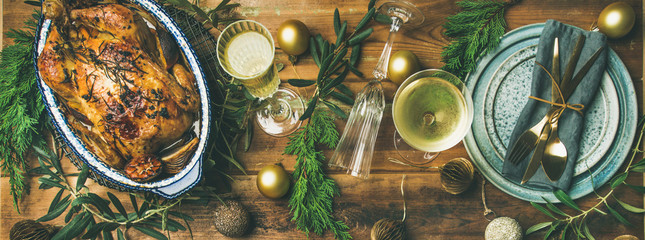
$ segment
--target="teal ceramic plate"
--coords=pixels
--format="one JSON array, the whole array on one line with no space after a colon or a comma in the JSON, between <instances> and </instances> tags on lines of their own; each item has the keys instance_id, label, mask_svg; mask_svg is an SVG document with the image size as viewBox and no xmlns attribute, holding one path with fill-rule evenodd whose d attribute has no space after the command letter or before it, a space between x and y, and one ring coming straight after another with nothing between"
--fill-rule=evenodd
<instances>
[{"instance_id":1,"label":"teal ceramic plate","mask_svg":"<svg viewBox=\"0 0 645 240\"><path fill-rule=\"evenodd\" d=\"M471 158L484 177L505 192L513 196L527 201L544 202L543 197L553 202L558 202L551 192L532 188L514 183L502 176L503 157L506 153L512 131L521 111L528 100L531 79L538 42L544 23L523 26L504 35L497 49L480 59L475 70L467 77L466 82L473 95L475 113L471 131L463 141ZM577 199L591 192L605 183L616 173L629 153L635 133L637 122L637 101L632 81L625 66L612 49L608 55L608 68L604 75L600 90L593 102L587 109L580 156L576 161L574 177L569 193L572 198Z\"/></svg>"}]
</instances>

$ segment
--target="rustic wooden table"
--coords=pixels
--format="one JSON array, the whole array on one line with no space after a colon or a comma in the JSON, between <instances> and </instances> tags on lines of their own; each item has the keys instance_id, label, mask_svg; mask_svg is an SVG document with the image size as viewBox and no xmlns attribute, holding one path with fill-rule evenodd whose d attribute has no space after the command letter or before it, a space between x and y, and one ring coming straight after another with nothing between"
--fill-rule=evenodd
<instances>
[{"instance_id":1,"label":"rustic wooden table","mask_svg":"<svg viewBox=\"0 0 645 240\"><path fill-rule=\"evenodd\" d=\"M372 224L382 218L401 218L403 204L399 189L401 174L407 174L406 189L408 216L406 223L411 239L482 239L488 222L484 217L481 196L481 178L463 195L453 196L441 190L436 170L421 170L391 163L386 158L398 156L391 142L394 133L390 104L385 112L377 141L370 179L363 181L350 177L338 171L329 171L330 176L336 180L341 190L341 196L335 199L335 215L350 226L350 232L355 239L368 239ZM265 165L281 162L289 172L293 170L294 157L281 154L287 143L287 138L273 138L257 130L249 152L238 154L249 175L232 172L234 179L231 195L241 200L251 213L255 224L247 239L306 239L305 235L296 229L290 215L287 199L271 200L260 195L255 185L257 171ZM274 35L280 23L288 19L299 19L307 25L312 33L319 33L328 39L334 39L332 19L334 8L338 8L342 19L348 20L350 26L355 26L366 11L367 0L356 1L292 0L271 1L237 0L242 6L238 10L242 17L262 22ZM602 0L524 0L507 10L508 31L527 24L544 22L548 19L554 19L586 29L594 22L602 8L614 1ZM458 11L454 1L447 0L425 1L412 1L425 13L426 21L422 27L413 31L402 31L395 43L394 50L409 50L417 54L424 68L440 68L440 52L450 42L442 35L444 19ZM21 201L22 215L17 214L12 206L7 177L1 177L0 238L7 239L9 230L14 223L23 219L36 219L44 214L57 191L37 189L37 177L28 179L33 191ZM642 2L638 0L626 0L637 12L636 25L629 35L619 40L610 40L609 44L618 54L626 65L636 88L640 103L642 103L643 51L643 13ZM507 216L517 219L524 228L550 219L525 202L511 197L488 183L486 190L488 207L494 210L498 216ZM593 214L589 222L596 239L611 239L622 234L630 234L643 238L643 216L619 210L635 227L630 227L620 224L610 216ZM195 239L222 238L213 225L213 206L182 206L196 221L191 224ZM388 26L373 23L375 31L364 46L360 70L368 74L375 65L388 33ZM22 26L22 22L32 13L33 8L19 0L5 0L2 4L2 32ZM303 57L297 65L297 71L302 78L314 79L318 71L310 57ZM469 157L462 143L443 153L435 163L439 165L455 157ZM629 190L620 190L616 194L625 201L639 207L643 207L643 196ZM355 93L366 84L366 80L350 75L346 83ZM396 86L390 82L384 82L386 101L391 103ZM592 194L577 201L582 207L590 207L598 201ZM279 75L283 80L297 76L288 65ZM91 190L105 197L106 188L90 183ZM186 239L190 236L187 231L170 234L173 239ZM642 177L633 174L627 182L642 185ZM204 6L216 6L220 0L201 0ZM278 49L277 61L287 63L287 56ZM143 236L134 229L126 233L135 240ZM333 237L329 232L322 236L310 235L313 239ZM526 239L540 239L542 234L533 234ZM73 171L73 166L65 161L66 170ZM339 121L338 127L341 131L345 124ZM10 39L4 38L3 44L10 44ZM329 157L332 151L325 149L325 155Z\"/></svg>"}]
</instances>

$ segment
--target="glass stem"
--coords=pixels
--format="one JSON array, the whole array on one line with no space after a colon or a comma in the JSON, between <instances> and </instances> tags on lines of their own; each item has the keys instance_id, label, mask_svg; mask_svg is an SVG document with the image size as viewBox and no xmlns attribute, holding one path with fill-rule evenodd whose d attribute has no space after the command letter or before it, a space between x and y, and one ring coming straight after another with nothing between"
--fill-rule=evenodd
<instances>
[{"instance_id":1,"label":"glass stem","mask_svg":"<svg viewBox=\"0 0 645 240\"><path fill-rule=\"evenodd\" d=\"M373 72L374 77L379 80L387 79L387 73L389 62L390 56L392 49L395 37L400 28L402 24L402 20L397 17L392 17L392 22L388 38L378 62Z\"/></svg>"},{"instance_id":2,"label":"glass stem","mask_svg":"<svg viewBox=\"0 0 645 240\"><path fill-rule=\"evenodd\" d=\"M289 111L288 106L285 106L285 104L281 102L274 96L265 99L268 103L269 112L274 119L274 120L278 121L282 121L286 120L289 116Z\"/></svg>"}]
</instances>

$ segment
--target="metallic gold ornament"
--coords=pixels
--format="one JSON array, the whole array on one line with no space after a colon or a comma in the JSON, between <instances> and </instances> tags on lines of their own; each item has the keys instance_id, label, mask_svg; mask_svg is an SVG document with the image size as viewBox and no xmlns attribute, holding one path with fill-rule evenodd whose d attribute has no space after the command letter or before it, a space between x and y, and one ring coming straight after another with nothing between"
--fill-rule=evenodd
<instances>
[{"instance_id":1,"label":"metallic gold ornament","mask_svg":"<svg viewBox=\"0 0 645 240\"><path fill-rule=\"evenodd\" d=\"M398 51L392 55L389 61L388 70L388 76L391 81L399 85L408 77L414 73L420 70L420 66L419 61L416 55L408 50L402 50Z\"/></svg>"},{"instance_id":2,"label":"metallic gold ornament","mask_svg":"<svg viewBox=\"0 0 645 240\"><path fill-rule=\"evenodd\" d=\"M470 186L473 181L474 177L474 167L470 161L466 159L462 158L456 158L451 160L444 165L439 167L441 184L444 190L449 193L456 195L461 193L467 190Z\"/></svg>"},{"instance_id":3,"label":"metallic gold ornament","mask_svg":"<svg viewBox=\"0 0 645 240\"><path fill-rule=\"evenodd\" d=\"M283 196L288 192L290 185L290 179L288 174L282 166L276 165L267 165L260 170L257 176L257 185L258 189L265 197L275 199L281 198Z\"/></svg>"},{"instance_id":4,"label":"metallic gold ornament","mask_svg":"<svg viewBox=\"0 0 645 240\"><path fill-rule=\"evenodd\" d=\"M278 29L277 40L280 47L284 52L290 55L294 56L299 55L303 53L307 50L309 45L310 33L307 27L301 21L292 19L284 22L280 25Z\"/></svg>"},{"instance_id":5,"label":"metallic gold ornament","mask_svg":"<svg viewBox=\"0 0 645 240\"><path fill-rule=\"evenodd\" d=\"M634 25L635 21L635 13L633 8L629 4L622 2L617 2L609 5L602 10L599 16L597 24L599 31L605 34L610 38L614 38L614 39L622 37L626 35L630 32Z\"/></svg>"}]
</instances>

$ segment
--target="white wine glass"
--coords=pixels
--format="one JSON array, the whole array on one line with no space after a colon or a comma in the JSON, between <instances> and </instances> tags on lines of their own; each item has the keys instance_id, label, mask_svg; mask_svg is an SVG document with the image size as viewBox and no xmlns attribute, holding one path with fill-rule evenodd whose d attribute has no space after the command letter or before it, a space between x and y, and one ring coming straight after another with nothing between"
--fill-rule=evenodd
<instances>
[{"instance_id":1,"label":"white wine glass","mask_svg":"<svg viewBox=\"0 0 645 240\"><path fill-rule=\"evenodd\" d=\"M224 29L218 38L217 45L217 52L218 60L224 71L241 83L248 91L253 96L268 102L265 107L256 112L256 120L261 129L270 135L280 137L290 134L300 126L299 118L304 111L304 103L300 96L292 90L287 88L279 88L280 82L274 62L275 49L273 39L267 28L258 22L250 20L241 20L231 24Z\"/></svg>"},{"instance_id":2,"label":"white wine glass","mask_svg":"<svg viewBox=\"0 0 645 240\"><path fill-rule=\"evenodd\" d=\"M379 13L389 16L392 20L389 33L388 38L378 62L373 72L374 78L358 93L339 143L330 160L328 165L347 170L347 174L363 179L367 179L369 175L375 143L385 107L385 103L381 81L387 79L387 71L390 55L396 34L404 23L412 26L417 25L423 22L424 18L423 14L413 5L407 2L401 1L393 1L391 2L386 2L379 7Z\"/></svg>"},{"instance_id":3,"label":"white wine glass","mask_svg":"<svg viewBox=\"0 0 645 240\"><path fill-rule=\"evenodd\" d=\"M463 139L469 130L473 120L473 107L472 98L468 90L462 82L454 75L445 71L437 69L428 69L416 73L407 78L399 87L394 97L392 108L392 115L396 130L394 134L394 145L402 159L403 164L415 166L423 166L435 159L440 152L453 147Z\"/></svg>"}]
</instances>

